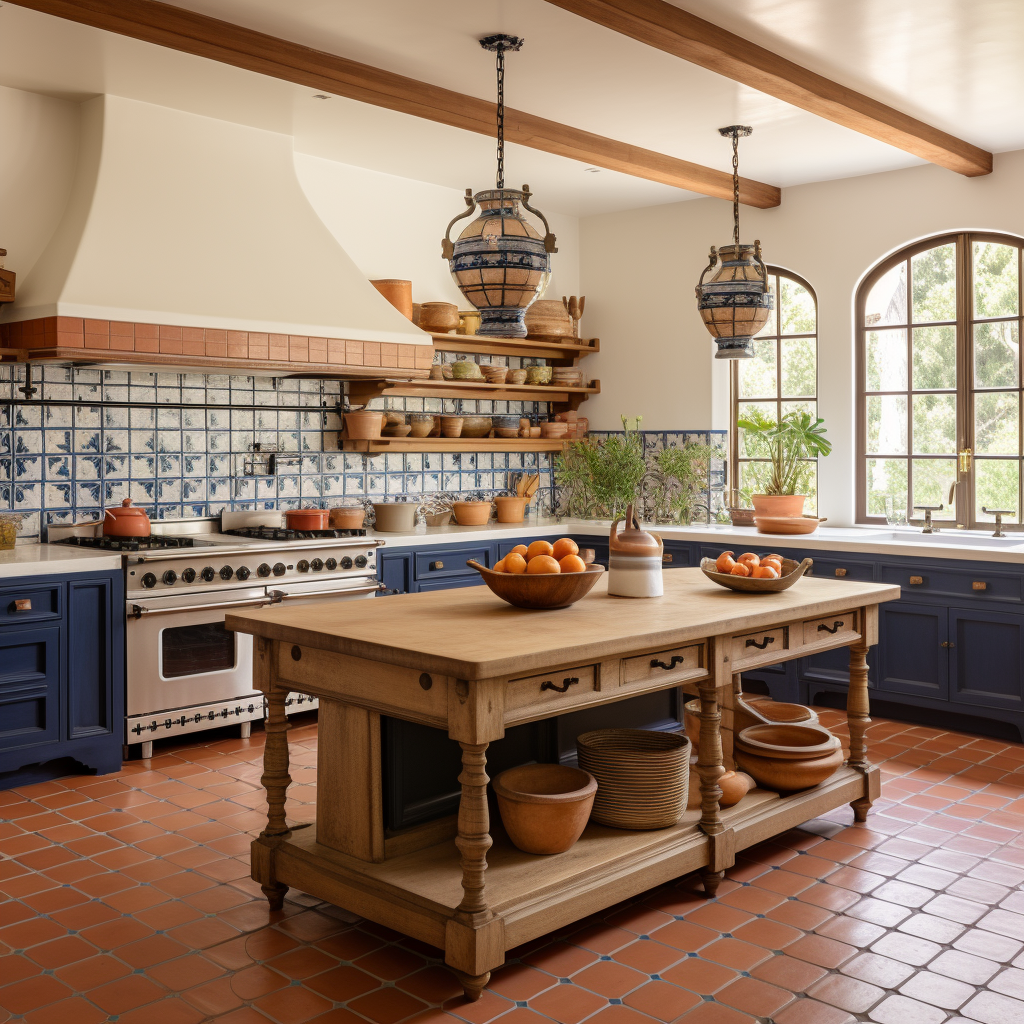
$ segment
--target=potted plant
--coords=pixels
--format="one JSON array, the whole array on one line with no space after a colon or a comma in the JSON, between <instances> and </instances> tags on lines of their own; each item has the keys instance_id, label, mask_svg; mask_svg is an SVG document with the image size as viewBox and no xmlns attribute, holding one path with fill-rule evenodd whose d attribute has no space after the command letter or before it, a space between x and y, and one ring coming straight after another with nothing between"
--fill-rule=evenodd
<instances>
[{"instance_id":1,"label":"potted plant","mask_svg":"<svg viewBox=\"0 0 1024 1024\"><path fill-rule=\"evenodd\" d=\"M791 411L777 421L756 408L737 421L737 427L745 432L744 443L748 457L765 459L769 462L763 493L750 495L756 513L765 516L802 516L806 496L801 489L805 486L810 467L806 460L829 455L833 446L824 436L823 419L801 411Z\"/></svg>"},{"instance_id":2,"label":"potted plant","mask_svg":"<svg viewBox=\"0 0 1024 1024\"><path fill-rule=\"evenodd\" d=\"M659 472L660 502L667 504L667 513L671 519L684 525L689 525L698 509L702 510L710 523L712 513L705 495L709 485L710 460L725 458L725 452L720 448L695 441L688 441L680 447L666 448L659 452L655 458L655 463Z\"/></svg>"},{"instance_id":3,"label":"potted plant","mask_svg":"<svg viewBox=\"0 0 1024 1024\"><path fill-rule=\"evenodd\" d=\"M626 417L622 417L623 433L600 440L591 437L567 442L555 462L559 481L564 490L566 514L583 518L614 518L622 514L628 505L634 502L647 469L643 436L639 431L640 416L636 418L633 428L629 427Z\"/></svg>"}]
</instances>

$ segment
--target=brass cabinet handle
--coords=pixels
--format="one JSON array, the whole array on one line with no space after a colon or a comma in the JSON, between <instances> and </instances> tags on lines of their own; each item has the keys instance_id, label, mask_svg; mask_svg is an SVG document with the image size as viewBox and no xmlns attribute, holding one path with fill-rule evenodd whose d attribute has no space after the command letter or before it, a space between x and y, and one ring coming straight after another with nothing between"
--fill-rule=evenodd
<instances>
[{"instance_id":1,"label":"brass cabinet handle","mask_svg":"<svg viewBox=\"0 0 1024 1024\"><path fill-rule=\"evenodd\" d=\"M32 601L28 598L24 598L22 599L15 599L11 604L9 610L12 612L32 611Z\"/></svg>"},{"instance_id":2,"label":"brass cabinet handle","mask_svg":"<svg viewBox=\"0 0 1024 1024\"><path fill-rule=\"evenodd\" d=\"M664 670L670 670L678 664L682 664L685 660L685 656L673 656L668 664L657 659L652 659L650 664L651 668L660 668Z\"/></svg>"},{"instance_id":3,"label":"brass cabinet handle","mask_svg":"<svg viewBox=\"0 0 1024 1024\"><path fill-rule=\"evenodd\" d=\"M442 560L437 560L429 563L429 570L440 570L444 568L444 564Z\"/></svg>"},{"instance_id":4,"label":"brass cabinet handle","mask_svg":"<svg viewBox=\"0 0 1024 1024\"><path fill-rule=\"evenodd\" d=\"M984 581L972 581L972 590L978 591L982 591L987 590L988 583Z\"/></svg>"},{"instance_id":5,"label":"brass cabinet handle","mask_svg":"<svg viewBox=\"0 0 1024 1024\"><path fill-rule=\"evenodd\" d=\"M847 574L847 568L835 568L835 577L845 577Z\"/></svg>"},{"instance_id":6,"label":"brass cabinet handle","mask_svg":"<svg viewBox=\"0 0 1024 1024\"><path fill-rule=\"evenodd\" d=\"M765 636L761 642L751 638L746 639L745 647L754 647L763 650L770 644L775 642L775 636Z\"/></svg>"},{"instance_id":7,"label":"brass cabinet handle","mask_svg":"<svg viewBox=\"0 0 1024 1024\"><path fill-rule=\"evenodd\" d=\"M824 631L834 635L844 624L844 620L836 620L831 627L823 623L818 625L818 631Z\"/></svg>"},{"instance_id":8,"label":"brass cabinet handle","mask_svg":"<svg viewBox=\"0 0 1024 1024\"><path fill-rule=\"evenodd\" d=\"M579 677L566 677L560 686L550 681L543 682L540 687L541 691L549 690L560 693L565 693L571 685L579 684Z\"/></svg>"},{"instance_id":9,"label":"brass cabinet handle","mask_svg":"<svg viewBox=\"0 0 1024 1024\"><path fill-rule=\"evenodd\" d=\"M671 563L673 560L673 553L663 553L662 558L663 563Z\"/></svg>"},{"instance_id":10,"label":"brass cabinet handle","mask_svg":"<svg viewBox=\"0 0 1024 1024\"><path fill-rule=\"evenodd\" d=\"M922 576L913 576L913 575L909 577L909 585L922 585L924 581Z\"/></svg>"},{"instance_id":11,"label":"brass cabinet handle","mask_svg":"<svg viewBox=\"0 0 1024 1024\"><path fill-rule=\"evenodd\" d=\"M944 648L951 648L955 647L955 643L948 641L943 641L940 645Z\"/></svg>"}]
</instances>

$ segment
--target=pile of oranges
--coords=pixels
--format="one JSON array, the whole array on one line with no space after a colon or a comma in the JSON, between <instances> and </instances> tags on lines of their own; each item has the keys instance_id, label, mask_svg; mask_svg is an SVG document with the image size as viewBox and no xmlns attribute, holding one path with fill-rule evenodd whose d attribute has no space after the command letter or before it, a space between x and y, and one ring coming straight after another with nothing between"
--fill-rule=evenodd
<instances>
[{"instance_id":1,"label":"pile of oranges","mask_svg":"<svg viewBox=\"0 0 1024 1024\"><path fill-rule=\"evenodd\" d=\"M734 559L734 551L725 551L719 555L716 561L717 571L745 577L768 579L776 579L782 575L782 555L773 553L760 558L756 553L746 552Z\"/></svg>"},{"instance_id":2,"label":"pile of oranges","mask_svg":"<svg viewBox=\"0 0 1024 1024\"><path fill-rule=\"evenodd\" d=\"M536 540L528 546L519 544L493 567L493 571L515 574L545 574L586 572L586 566L579 554L579 546L571 538L560 538L552 544L544 540Z\"/></svg>"}]
</instances>

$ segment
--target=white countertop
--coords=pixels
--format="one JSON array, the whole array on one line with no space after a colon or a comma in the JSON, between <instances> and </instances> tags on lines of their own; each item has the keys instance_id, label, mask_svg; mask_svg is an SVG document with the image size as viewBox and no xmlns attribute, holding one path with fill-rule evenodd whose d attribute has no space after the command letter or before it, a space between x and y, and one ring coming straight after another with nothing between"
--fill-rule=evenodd
<instances>
[{"instance_id":1,"label":"white countertop","mask_svg":"<svg viewBox=\"0 0 1024 1024\"><path fill-rule=\"evenodd\" d=\"M121 554L105 551L90 550L61 545L39 544L19 544L12 549L0 551L0 578L11 578L62 574L80 572L120 570L122 563Z\"/></svg>"},{"instance_id":2,"label":"white countertop","mask_svg":"<svg viewBox=\"0 0 1024 1024\"><path fill-rule=\"evenodd\" d=\"M864 527L834 528L823 526L808 535L759 534L755 527L644 525L644 528L668 540L720 545L720 549L761 550L767 546L881 555L896 555L971 561L995 561L1024 565L1024 534L1011 534L1005 539L994 539L989 532L968 532L946 527L936 534L925 535L918 529L909 528L897 531L887 528ZM486 542L504 538L547 538L568 535L586 535L607 539L611 521L545 518L517 524L500 524L493 522L483 527L463 527L452 525L441 527L418 526L412 533L367 532L390 548L420 547L432 544Z\"/></svg>"}]
</instances>

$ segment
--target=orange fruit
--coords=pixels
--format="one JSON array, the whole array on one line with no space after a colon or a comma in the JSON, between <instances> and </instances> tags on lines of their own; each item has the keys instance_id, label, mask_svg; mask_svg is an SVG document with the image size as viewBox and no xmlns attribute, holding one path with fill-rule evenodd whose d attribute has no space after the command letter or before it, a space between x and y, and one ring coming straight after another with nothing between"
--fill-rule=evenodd
<instances>
[{"instance_id":1,"label":"orange fruit","mask_svg":"<svg viewBox=\"0 0 1024 1024\"><path fill-rule=\"evenodd\" d=\"M498 572L506 572L505 563L505 559L502 559L495 563L493 567L493 571Z\"/></svg>"},{"instance_id":2,"label":"orange fruit","mask_svg":"<svg viewBox=\"0 0 1024 1024\"><path fill-rule=\"evenodd\" d=\"M538 554L529 560L526 570L528 574L548 574L559 573L561 569L559 564L554 558L547 554Z\"/></svg>"},{"instance_id":3,"label":"orange fruit","mask_svg":"<svg viewBox=\"0 0 1024 1024\"><path fill-rule=\"evenodd\" d=\"M529 562L536 557L541 556L552 556L553 552L553 547L548 541L538 540L531 543L528 548L525 555L527 562Z\"/></svg>"},{"instance_id":4,"label":"orange fruit","mask_svg":"<svg viewBox=\"0 0 1024 1024\"><path fill-rule=\"evenodd\" d=\"M569 538L560 538L553 544L552 557L561 562L564 557L571 555L578 555L579 548L575 541Z\"/></svg>"},{"instance_id":5,"label":"orange fruit","mask_svg":"<svg viewBox=\"0 0 1024 1024\"><path fill-rule=\"evenodd\" d=\"M527 545L519 544L512 549L510 553L517 554L521 556L525 559L527 555L528 550Z\"/></svg>"},{"instance_id":6,"label":"orange fruit","mask_svg":"<svg viewBox=\"0 0 1024 1024\"><path fill-rule=\"evenodd\" d=\"M747 562L739 561L732 566L730 573L734 575L746 577L751 575L752 568Z\"/></svg>"},{"instance_id":7,"label":"orange fruit","mask_svg":"<svg viewBox=\"0 0 1024 1024\"><path fill-rule=\"evenodd\" d=\"M781 563L783 556L777 553L770 553L764 557L777 560Z\"/></svg>"},{"instance_id":8,"label":"orange fruit","mask_svg":"<svg viewBox=\"0 0 1024 1024\"><path fill-rule=\"evenodd\" d=\"M771 579L778 579L780 574L773 565L763 563L754 569L752 574L754 578Z\"/></svg>"},{"instance_id":9,"label":"orange fruit","mask_svg":"<svg viewBox=\"0 0 1024 1024\"><path fill-rule=\"evenodd\" d=\"M504 571L513 574L524 574L527 570L527 563L522 554L516 551L513 551L506 555L504 559L505 567Z\"/></svg>"},{"instance_id":10,"label":"orange fruit","mask_svg":"<svg viewBox=\"0 0 1024 1024\"><path fill-rule=\"evenodd\" d=\"M772 556L766 556L761 561L760 565L763 567L766 566L770 566L774 568L779 575L781 575L782 565L780 560Z\"/></svg>"},{"instance_id":11,"label":"orange fruit","mask_svg":"<svg viewBox=\"0 0 1024 1024\"><path fill-rule=\"evenodd\" d=\"M760 564L760 559L754 552L744 552L735 560L739 563L743 563L748 564L752 569Z\"/></svg>"},{"instance_id":12,"label":"orange fruit","mask_svg":"<svg viewBox=\"0 0 1024 1024\"><path fill-rule=\"evenodd\" d=\"M717 571L726 573L730 572L732 567L735 563L733 556L733 551L725 551L719 555L716 561L716 567Z\"/></svg>"},{"instance_id":13,"label":"orange fruit","mask_svg":"<svg viewBox=\"0 0 1024 1024\"><path fill-rule=\"evenodd\" d=\"M559 560L560 572L567 573L586 572L586 566L582 559L576 554L568 554Z\"/></svg>"}]
</instances>

